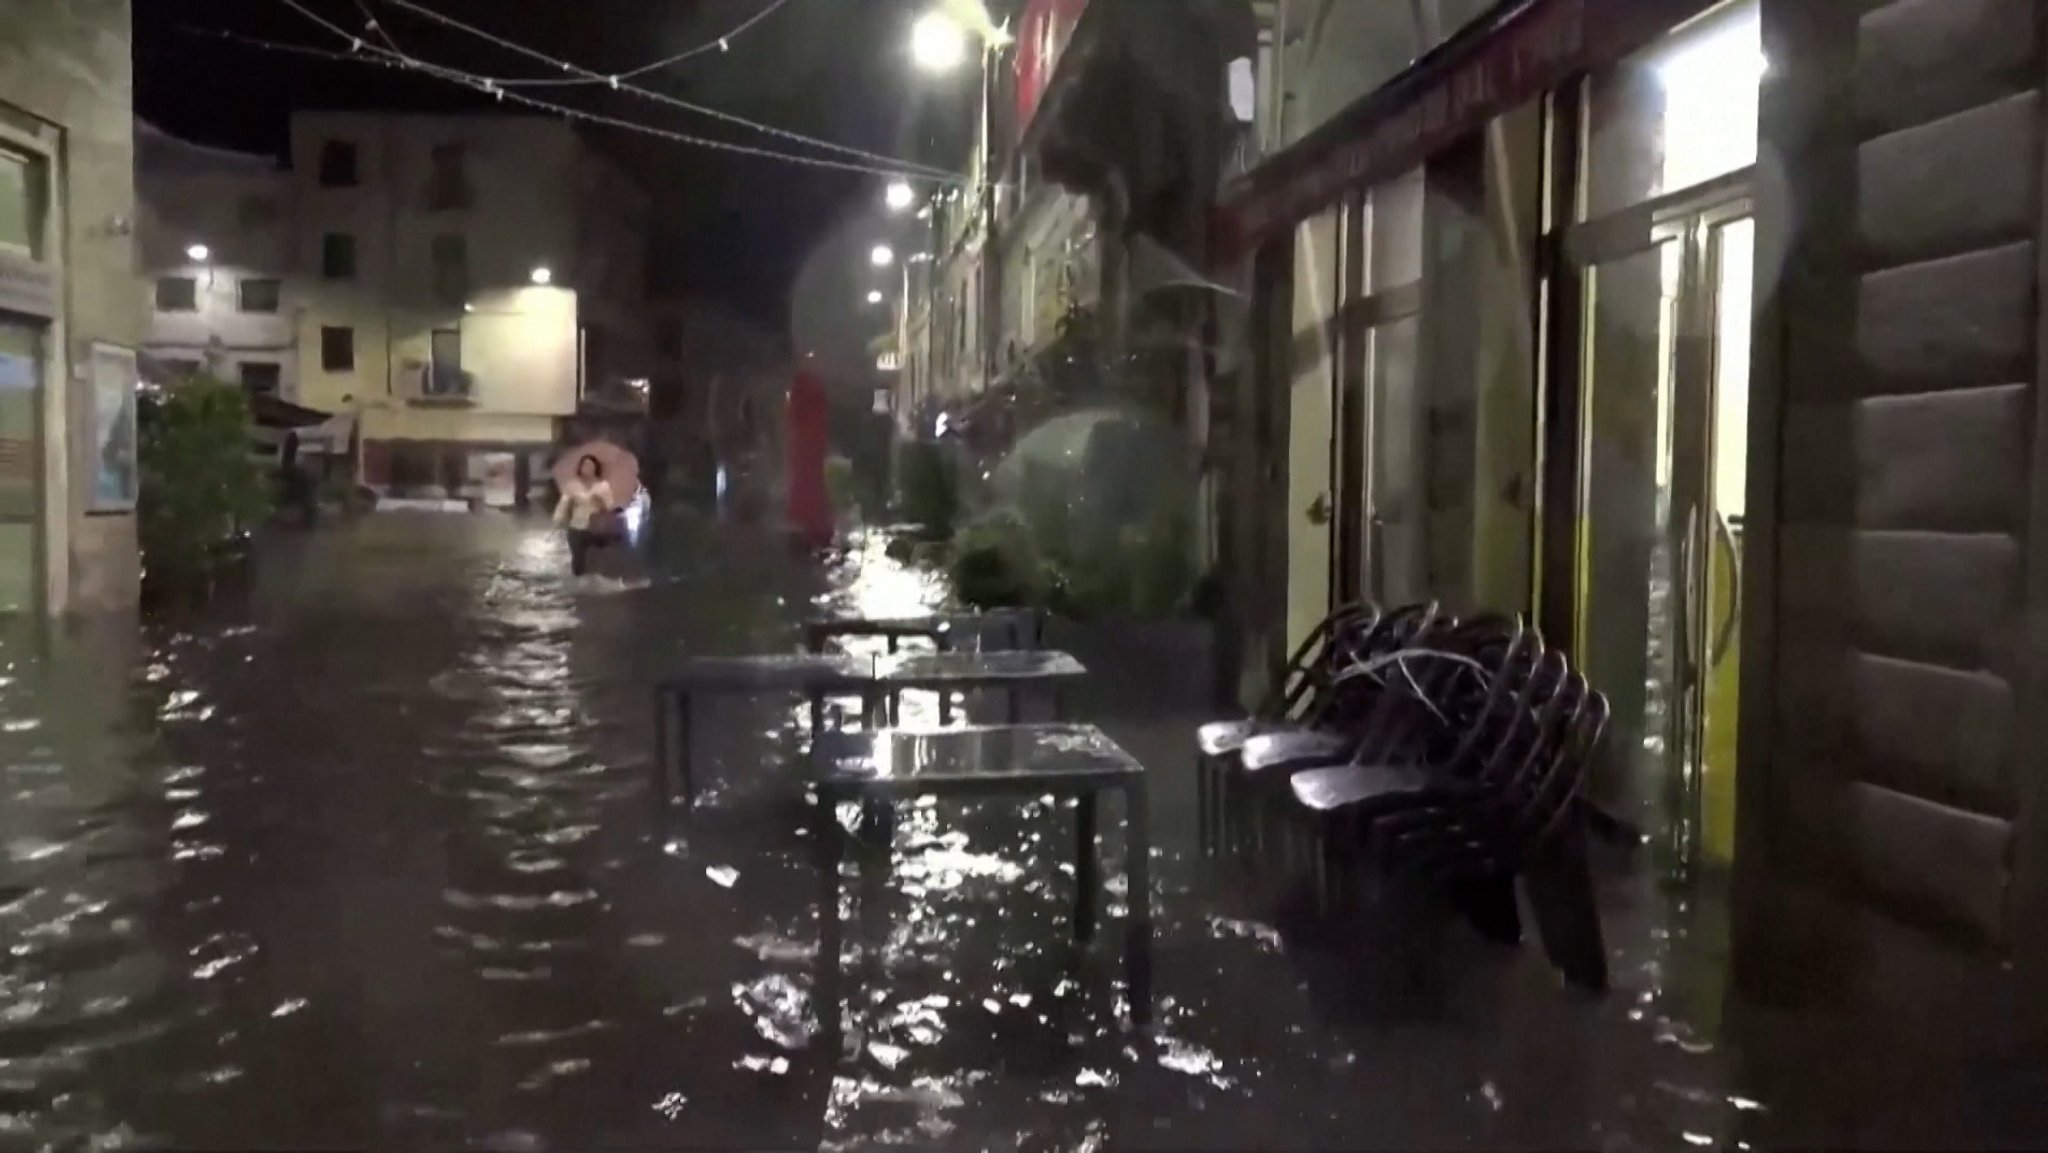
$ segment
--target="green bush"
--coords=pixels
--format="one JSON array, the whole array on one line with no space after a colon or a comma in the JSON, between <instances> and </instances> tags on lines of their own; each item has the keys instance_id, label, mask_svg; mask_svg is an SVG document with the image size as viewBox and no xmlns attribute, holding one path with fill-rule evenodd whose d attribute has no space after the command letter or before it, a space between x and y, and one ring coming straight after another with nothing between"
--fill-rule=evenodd
<instances>
[{"instance_id":1,"label":"green bush","mask_svg":"<svg viewBox=\"0 0 2048 1153\"><path fill-rule=\"evenodd\" d=\"M979 521L962 529L953 541L949 571L955 596L964 603L979 610L1044 604L1049 590L1045 568L1034 545L1028 528L1014 516L996 516Z\"/></svg>"},{"instance_id":2,"label":"green bush","mask_svg":"<svg viewBox=\"0 0 2048 1153\"><path fill-rule=\"evenodd\" d=\"M900 449L898 502L903 519L923 528L928 539L945 539L951 536L958 513L958 486L947 451L942 445L925 442L904 444Z\"/></svg>"},{"instance_id":3,"label":"green bush","mask_svg":"<svg viewBox=\"0 0 2048 1153\"><path fill-rule=\"evenodd\" d=\"M146 569L152 579L176 583L205 579L225 562L241 532L259 522L270 510L271 487L261 465L251 454L252 425L246 398L240 389L202 376L138 400L138 447L139 467L138 528Z\"/></svg>"},{"instance_id":4,"label":"green bush","mask_svg":"<svg viewBox=\"0 0 2048 1153\"><path fill-rule=\"evenodd\" d=\"M831 507L835 513L843 515L854 511L858 504L857 480L853 463L848 457L834 453L825 460L823 468L825 489Z\"/></svg>"}]
</instances>

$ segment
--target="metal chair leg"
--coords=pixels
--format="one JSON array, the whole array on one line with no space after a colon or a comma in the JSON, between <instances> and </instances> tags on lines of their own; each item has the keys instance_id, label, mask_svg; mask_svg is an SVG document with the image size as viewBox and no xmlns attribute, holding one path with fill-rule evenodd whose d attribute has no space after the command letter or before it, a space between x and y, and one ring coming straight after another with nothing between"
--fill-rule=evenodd
<instances>
[{"instance_id":1,"label":"metal chair leg","mask_svg":"<svg viewBox=\"0 0 2048 1153\"><path fill-rule=\"evenodd\" d=\"M1076 846L1074 934L1077 940L1085 943L1093 940L1096 924L1096 910L1101 884L1097 844L1099 793L1089 792L1079 799L1076 812Z\"/></svg>"}]
</instances>

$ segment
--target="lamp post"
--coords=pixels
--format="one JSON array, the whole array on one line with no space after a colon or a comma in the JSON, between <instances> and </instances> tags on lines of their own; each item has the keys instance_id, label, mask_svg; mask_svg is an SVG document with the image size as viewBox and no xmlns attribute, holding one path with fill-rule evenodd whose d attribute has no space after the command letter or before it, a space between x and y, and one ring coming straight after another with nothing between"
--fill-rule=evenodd
<instances>
[{"instance_id":1,"label":"lamp post","mask_svg":"<svg viewBox=\"0 0 2048 1153\"><path fill-rule=\"evenodd\" d=\"M911 44L912 57L919 67L927 72L944 73L958 67L967 56L966 30L949 14L941 10L934 10L919 18L912 29Z\"/></svg>"},{"instance_id":2,"label":"lamp post","mask_svg":"<svg viewBox=\"0 0 2048 1153\"><path fill-rule=\"evenodd\" d=\"M932 73L950 72L966 61L970 32L980 41L979 116L977 151L974 160L981 185L975 190L981 199L984 262L977 310L982 319L980 356L984 386L994 375L999 336L994 322L1002 298L1000 248L996 240L997 227L995 126L993 85L998 54L1011 39L994 21L982 0L941 0L942 6L923 15L913 27L909 49L919 69Z\"/></svg>"}]
</instances>

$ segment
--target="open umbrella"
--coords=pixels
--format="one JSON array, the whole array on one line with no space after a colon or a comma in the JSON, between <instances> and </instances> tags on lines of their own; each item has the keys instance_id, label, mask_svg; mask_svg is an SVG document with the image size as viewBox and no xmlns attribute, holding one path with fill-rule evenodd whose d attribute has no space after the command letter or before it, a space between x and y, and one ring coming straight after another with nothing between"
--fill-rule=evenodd
<instances>
[{"instance_id":1,"label":"open umbrella","mask_svg":"<svg viewBox=\"0 0 2048 1153\"><path fill-rule=\"evenodd\" d=\"M602 467L604 479L610 487L614 498L622 505L630 502L639 489L639 463L633 453L609 441L593 440L568 449L557 458L551 472L558 486L565 488L576 476L580 461L586 456L594 457Z\"/></svg>"}]
</instances>

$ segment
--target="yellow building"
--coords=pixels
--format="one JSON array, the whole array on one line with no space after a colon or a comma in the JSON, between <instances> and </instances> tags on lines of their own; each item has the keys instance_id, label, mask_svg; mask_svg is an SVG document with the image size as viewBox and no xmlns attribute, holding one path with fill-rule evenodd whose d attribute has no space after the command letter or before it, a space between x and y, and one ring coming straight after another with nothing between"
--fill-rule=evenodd
<instances>
[{"instance_id":1,"label":"yellow building","mask_svg":"<svg viewBox=\"0 0 2048 1153\"><path fill-rule=\"evenodd\" d=\"M540 478L561 426L585 394L646 377L651 353L644 311L647 199L570 124L546 117L314 113L295 116L290 134L296 192L298 403L359 418L362 481L385 491L507 491L509 471L521 492Z\"/></svg>"}]
</instances>

